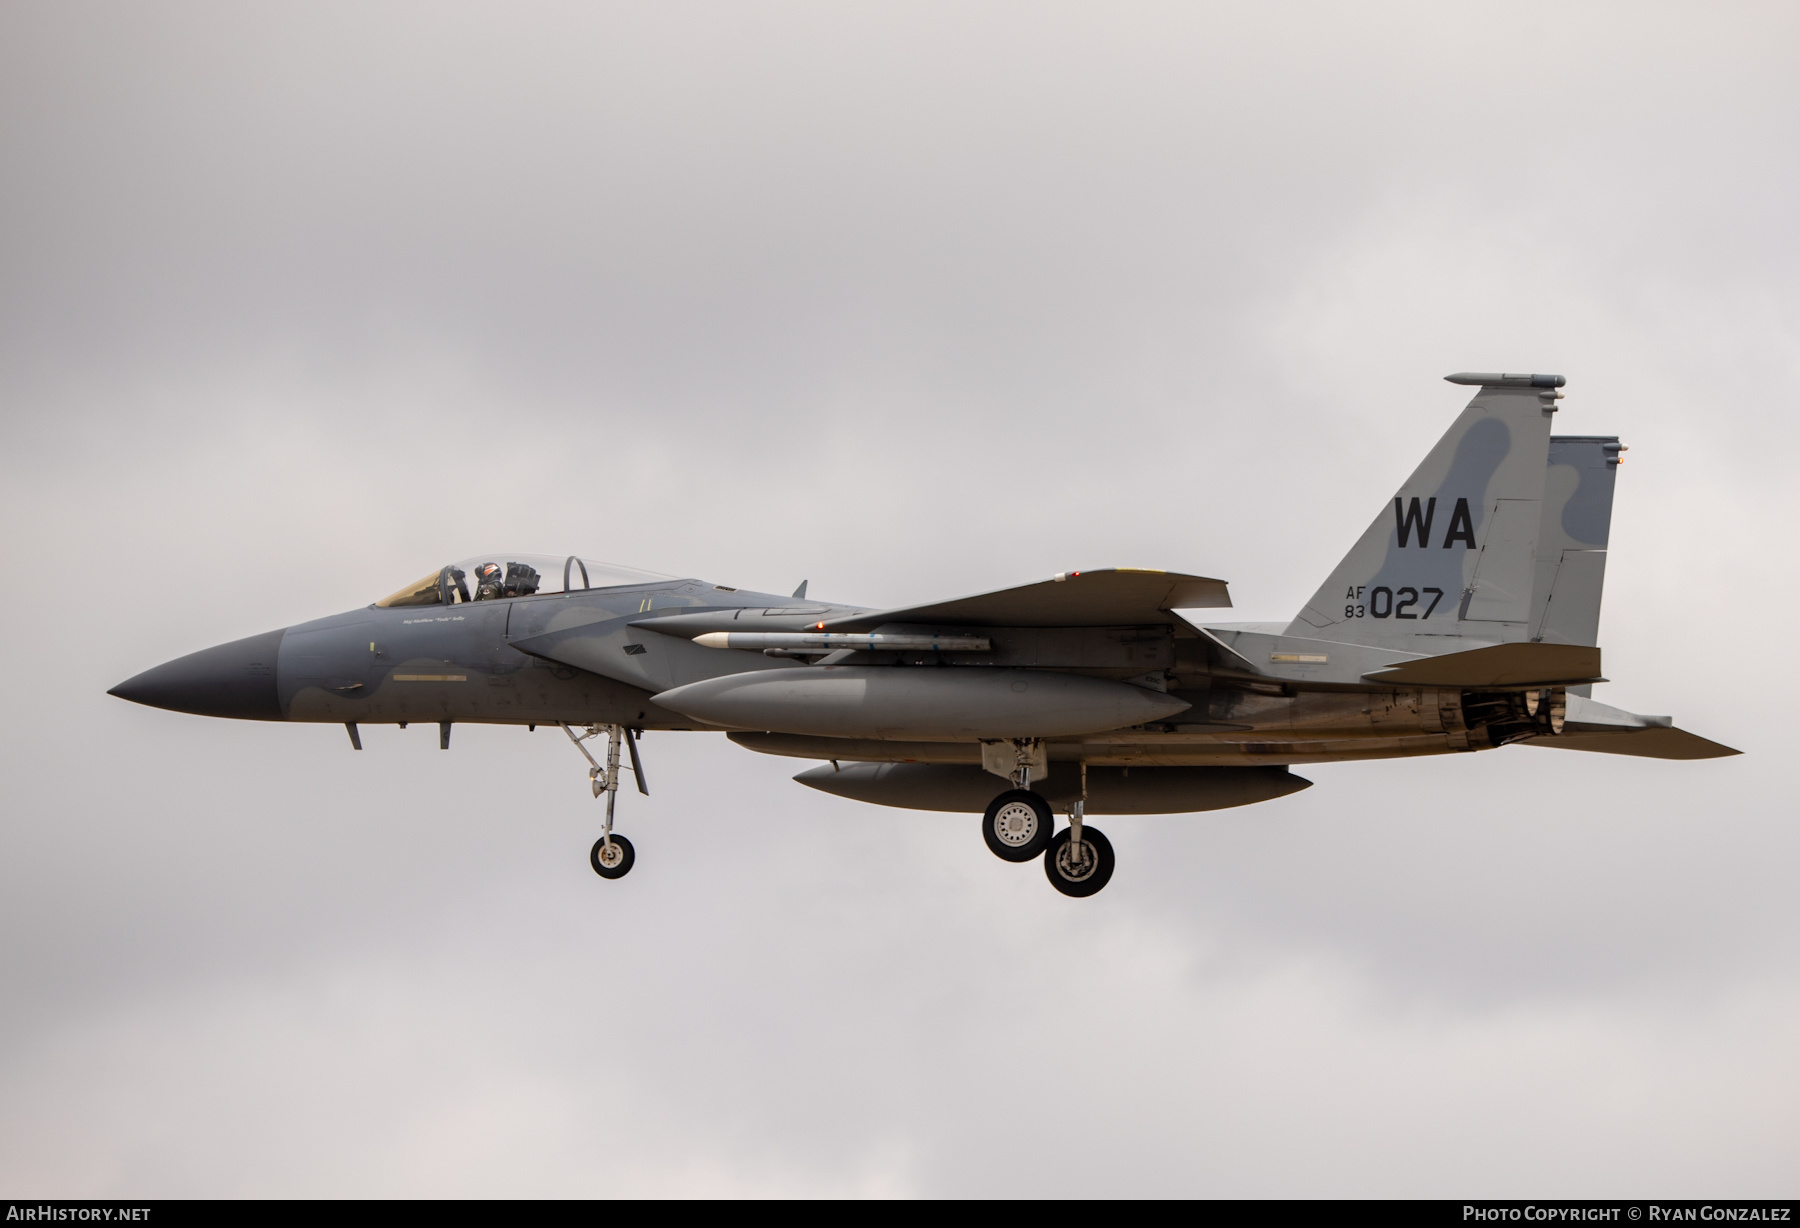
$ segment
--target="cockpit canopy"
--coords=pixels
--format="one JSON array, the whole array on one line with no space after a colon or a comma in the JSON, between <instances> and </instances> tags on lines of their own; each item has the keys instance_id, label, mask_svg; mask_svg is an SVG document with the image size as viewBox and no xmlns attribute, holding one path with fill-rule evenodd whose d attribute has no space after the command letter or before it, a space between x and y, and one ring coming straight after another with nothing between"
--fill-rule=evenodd
<instances>
[{"instance_id":1,"label":"cockpit canopy","mask_svg":"<svg viewBox=\"0 0 1800 1228\"><path fill-rule=\"evenodd\" d=\"M644 585L668 581L674 577L579 557L497 552L476 556L447 565L375 603L380 608L443 605Z\"/></svg>"}]
</instances>

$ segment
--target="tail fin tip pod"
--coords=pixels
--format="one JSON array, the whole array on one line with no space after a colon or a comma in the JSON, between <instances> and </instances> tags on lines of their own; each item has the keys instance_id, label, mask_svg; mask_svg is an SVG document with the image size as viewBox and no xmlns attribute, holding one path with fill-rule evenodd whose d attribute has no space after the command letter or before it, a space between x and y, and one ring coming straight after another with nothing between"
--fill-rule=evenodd
<instances>
[{"instance_id":1,"label":"tail fin tip pod","mask_svg":"<svg viewBox=\"0 0 1800 1228\"><path fill-rule=\"evenodd\" d=\"M1562 388L1567 381L1561 374L1523 374L1459 372L1443 377L1446 381L1454 384L1490 387L1526 387L1542 389Z\"/></svg>"},{"instance_id":2,"label":"tail fin tip pod","mask_svg":"<svg viewBox=\"0 0 1800 1228\"><path fill-rule=\"evenodd\" d=\"M1565 379L1561 375L1460 372L1444 377L1450 383L1477 386L1475 396L1289 626L1287 634L1396 647L1433 654L1468 647L1452 637L1490 642L1524 641L1530 634L1535 565L1544 496L1551 422Z\"/></svg>"}]
</instances>

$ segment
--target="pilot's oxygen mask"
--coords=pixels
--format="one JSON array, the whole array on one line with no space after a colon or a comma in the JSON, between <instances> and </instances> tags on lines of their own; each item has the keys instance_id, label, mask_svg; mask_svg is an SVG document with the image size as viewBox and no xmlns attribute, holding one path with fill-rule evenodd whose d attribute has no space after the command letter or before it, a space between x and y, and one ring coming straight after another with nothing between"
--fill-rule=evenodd
<instances>
[{"instance_id":1,"label":"pilot's oxygen mask","mask_svg":"<svg viewBox=\"0 0 1800 1228\"><path fill-rule=\"evenodd\" d=\"M474 595L474 601L494 600L506 595L505 588L505 573L499 563L490 561L482 564L476 568L476 585Z\"/></svg>"}]
</instances>

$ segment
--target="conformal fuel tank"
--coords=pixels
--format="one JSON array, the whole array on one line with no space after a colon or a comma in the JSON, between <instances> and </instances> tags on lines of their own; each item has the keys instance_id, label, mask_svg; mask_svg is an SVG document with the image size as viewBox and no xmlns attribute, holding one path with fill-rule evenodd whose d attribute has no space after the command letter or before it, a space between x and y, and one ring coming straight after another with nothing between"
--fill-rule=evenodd
<instances>
[{"instance_id":1,"label":"conformal fuel tank","mask_svg":"<svg viewBox=\"0 0 1800 1228\"><path fill-rule=\"evenodd\" d=\"M1223 809L1266 801L1302 790L1312 783L1278 766L1240 767L1089 767L1086 774L1088 815L1179 813ZM793 777L799 783L852 800L910 809L977 813L1010 784L1004 779L973 765L863 762L820 766ZM1064 770L1031 785L1056 809L1065 809L1079 796L1080 776Z\"/></svg>"},{"instance_id":2,"label":"conformal fuel tank","mask_svg":"<svg viewBox=\"0 0 1800 1228\"><path fill-rule=\"evenodd\" d=\"M1164 693L1106 679L1044 671L977 667L894 666L813 666L742 673L684 685L658 694L655 702L713 726L828 736L888 739L990 739L1062 736L1122 728L1167 718L1191 705Z\"/></svg>"}]
</instances>

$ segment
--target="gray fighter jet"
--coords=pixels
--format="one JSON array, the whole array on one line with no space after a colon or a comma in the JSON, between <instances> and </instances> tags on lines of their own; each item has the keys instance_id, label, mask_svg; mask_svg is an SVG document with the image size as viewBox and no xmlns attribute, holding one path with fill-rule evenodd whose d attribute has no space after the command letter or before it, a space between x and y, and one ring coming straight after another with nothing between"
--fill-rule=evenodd
<instances>
[{"instance_id":1,"label":"gray fighter jet","mask_svg":"<svg viewBox=\"0 0 1800 1228\"><path fill-rule=\"evenodd\" d=\"M715 730L753 751L821 762L794 779L842 798L910 809L979 812L986 845L1004 861L1042 860L1051 885L1077 898L1100 891L1114 871L1113 849L1087 815L1195 812L1263 802L1309 787L1294 765L1475 751L1514 744L1670 759L1702 759L1738 753L1675 727L1669 717L1633 715L1590 698L1602 669L1597 634L1615 477L1624 448L1614 436L1553 436L1561 375L1461 373L1446 378L1479 391L1294 619L1284 624L1219 623L1212 613L1231 605L1223 580L1143 568L1070 571L1038 583L905 608L878 610L766 593L624 569L580 558L493 553L441 567L368 607L207 649L143 672L109 693L155 707L216 717L342 723L359 751L361 724L435 722L446 750L455 722L558 726L581 752L606 814L590 862L604 879L629 872L634 848L612 828L623 748L640 792L647 792L637 744L643 730ZM604 763L586 744L605 736Z\"/></svg>"}]
</instances>

